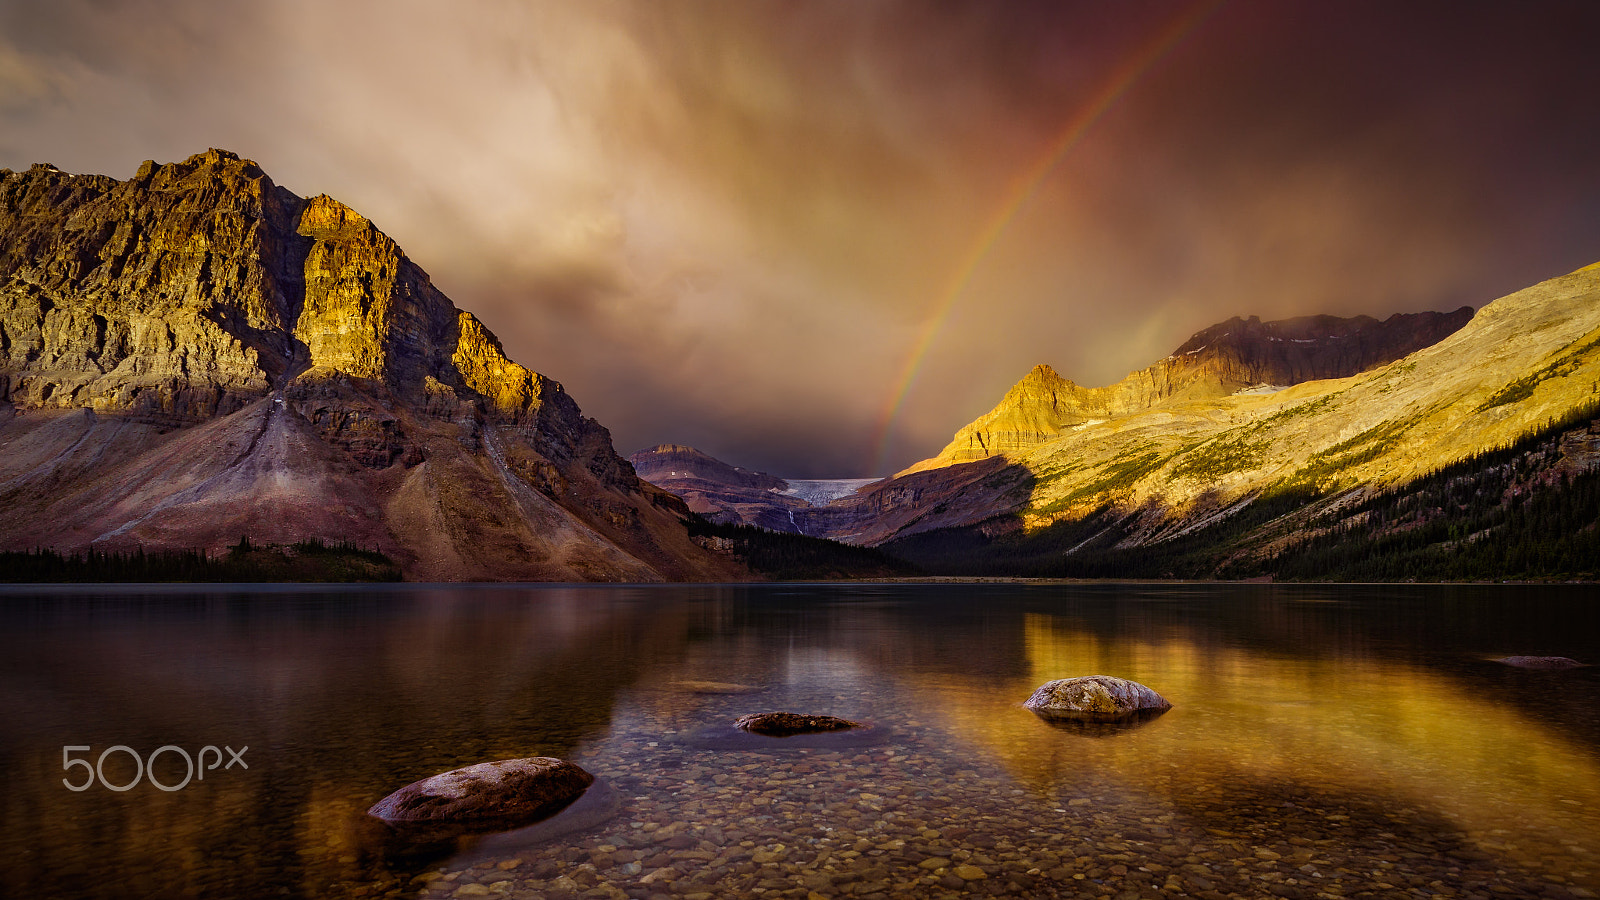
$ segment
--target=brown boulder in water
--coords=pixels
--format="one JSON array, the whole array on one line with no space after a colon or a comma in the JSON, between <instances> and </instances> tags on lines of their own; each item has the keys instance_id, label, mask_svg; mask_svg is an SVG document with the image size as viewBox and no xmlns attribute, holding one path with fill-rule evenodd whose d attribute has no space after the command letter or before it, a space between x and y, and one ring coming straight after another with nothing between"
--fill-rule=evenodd
<instances>
[{"instance_id":1,"label":"brown boulder in water","mask_svg":"<svg viewBox=\"0 0 1600 900\"><path fill-rule=\"evenodd\" d=\"M1110 721L1154 711L1164 711L1171 708L1171 704L1153 690L1139 683L1114 677L1095 675L1051 681L1039 687L1023 705L1043 718L1091 721Z\"/></svg>"},{"instance_id":2,"label":"brown boulder in water","mask_svg":"<svg viewBox=\"0 0 1600 900\"><path fill-rule=\"evenodd\" d=\"M775 737L785 737L797 735L841 731L862 727L863 723L825 715L809 715L784 712L743 715L734 722L734 727L741 731Z\"/></svg>"},{"instance_id":3,"label":"brown boulder in water","mask_svg":"<svg viewBox=\"0 0 1600 900\"><path fill-rule=\"evenodd\" d=\"M397 790L369 809L369 814L390 823L444 823L467 822L528 823L554 815L582 795L594 781L594 776L572 763L546 756L481 763L435 775Z\"/></svg>"}]
</instances>

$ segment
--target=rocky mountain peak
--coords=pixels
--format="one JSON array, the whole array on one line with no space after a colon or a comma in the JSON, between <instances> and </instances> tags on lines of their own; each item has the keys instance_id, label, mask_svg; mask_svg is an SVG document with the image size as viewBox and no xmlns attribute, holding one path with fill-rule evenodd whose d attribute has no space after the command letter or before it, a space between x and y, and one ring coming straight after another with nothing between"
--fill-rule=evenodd
<instances>
[{"instance_id":1,"label":"rocky mountain peak","mask_svg":"<svg viewBox=\"0 0 1600 900\"><path fill-rule=\"evenodd\" d=\"M90 432L112 420L170 433L208 429L247 413L263 431L228 452L260 454L267 431L283 436L270 468L295 467L289 445L336 469L356 493L377 489L358 470L382 471L394 490L408 470L428 473L417 491L452 509L440 490L465 502L506 505L489 519L518 534L504 558L490 544L462 548L453 538L423 541L435 573L526 570L539 527L572 534L570 548L589 560L552 563L551 577L583 578L610 573L649 579L654 564L667 571L703 555L690 544L676 519L684 507L638 480L599 424L585 417L559 384L512 361L482 321L455 306L373 222L326 194L303 199L271 181L255 162L216 148L175 164L146 161L129 181L65 174L47 165L0 175L0 401L30 429L86 409ZM125 522L119 527L83 526L61 545L143 536L155 547L167 540ZM302 530L287 536L404 540L374 524L388 515L371 509L350 534ZM298 507L259 527L278 531L307 523ZM52 497L16 495L7 506L53 505ZM688 556L659 550L666 527ZM458 485L476 482L493 472L490 485L462 493ZM487 571L461 563L494 556ZM460 535L489 526L480 521L456 527ZM542 552L570 556L558 541ZM188 532L203 547L213 534Z\"/></svg>"},{"instance_id":2,"label":"rocky mountain peak","mask_svg":"<svg viewBox=\"0 0 1600 900\"><path fill-rule=\"evenodd\" d=\"M171 192L197 191L207 193L220 200L226 195L236 196L248 203L248 199L273 194L279 190L263 169L254 161L242 158L233 152L213 148L201 154L196 154L182 161L163 164L148 159L142 163L129 183L154 191Z\"/></svg>"},{"instance_id":3,"label":"rocky mountain peak","mask_svg":"<svg viewBox=\"0 0 1600 900\"><path fill-rule=\"evenodd\" d=\"M1473 317L1472 307L1462 307L1450 313L1429 312L1393 315L1383 322L1366 315L1351 317L1316 315L1265 322L1254 316L1244 319L1236 317L1196 333L1166 359L1158 382L1164 380L1170 393L1182 393L1193 384L1214 382L1225 392L1257 384L1287 386L1313 380L1348 377L1392 361L1438 341L1463 327Z\"/></svg>"},{"instance_id":4,"label":"rocky mountain peak","mask_svg":"<svg viewBox=\"0 0 1600 900\"><path fill-rule=\"evenodd\" d=\"M650 448L639 450L630 456L630 460L638 460L648 465L656 461L668 462L686 460L708 461L722 464L713 457L694 447L669 443L663 443Z\"/></svg>"},{"instance_id":5,"label":"rocky mountain peak","mask_svg":"<svg viewBox=\"0 0 1600 900\"><path fill-rule=\"evenodd\" d=\"M1079 386L1060 375L1048 364L1038 364L1032 369L1009 390L1008 396L1018 403L1055 403L1054 399L1058 394L1075 392Z\"/></svg>"},{"instance_id":6,"label":"rocky mountain peak","mask_svg":"<svg viewBox=\"0 0 1600 900\"><path fill-rule=\"evenodd\" d=\"M457 310L393 241L364 216L326 194L304 200L276 185L254 162L228 151L213 149L174 164L145 163L127 183L96 176L71 176L41 167L5 179L0 190L0 328L11 386L39 405L68 407L86 402L103 411L142 409L193 421L239 406L274 386L341 376L372 381L413 400L427 396L427 379L485 398L493 411L524 418L542 398L561 393L558 385L513 363L476 318ZM584 427L574 408L554 410L574 428ZM56 384L49 398L28 391L34 382Z\"/></svg>"},{"instance_id":7,"label":"rocky mountain peak","mask_svg":"<svg viewBox=\"0 0 1600 900\"><path fill-rule=\"evenodd\" d=\"M693 447L667 443L633 453L629 458L639 477L683 499L691 511L714 521L755 525L775 531L803 532L801 519L810 505L803 499L789 494L790 484L783 478L729 464Z\"/></svg>"},{"instance_id":8,"label":"rocky mountain peak","mask_svg":"<svg viewBox=\"0 0 1600 900\"><path fill-rule=\"evenodd\" d=\"M315 239L330 240L339 238L373 240L377 231L370 221L344 204L325 194L320 194L307 201L299 220L298 233Z\"/></svg>"},{"instance_id":9,"label":"rocky mountain peak","mask_svg":"<svg viewBox=\"0 0 1600 900\"><path fill-rule=\"evenodd\" d=\"M641 478L664 487L674 481L696 480L714 483L721 486L762 490L782 490L788 487L787 481L779 477L731 465L693 447L668 443L632 453L628 459Z\"/></svg>"}]
</instances>

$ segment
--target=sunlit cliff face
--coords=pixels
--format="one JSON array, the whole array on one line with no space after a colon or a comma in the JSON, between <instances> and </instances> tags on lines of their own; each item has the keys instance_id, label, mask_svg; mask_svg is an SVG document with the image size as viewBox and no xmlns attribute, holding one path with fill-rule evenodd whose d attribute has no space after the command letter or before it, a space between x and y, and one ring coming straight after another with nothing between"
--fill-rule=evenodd
<instances>
[{"instance_id":1,"label":"sunlit cliff face","mask_svg":"<svg viewBox=\"0 0 1600 900\"><path fill-rule=\"evenodd\" d=\"M17 169L38 161L125 178L142 158L172 161L216 145L255 159L301 196L326 192L368 216L498 335L515 361L562 381L588 412L610 426L622 451L669 440L786 476L858 476L928 455L1037 362L1083 384L1105 384L1172 351L1190 332L1233 315L1373 314L1474 305L1600 257L1600 224L1584 211L1600 191L1590 157L1597 78L1582 42L1599 16L1591 5L1543 4L1534 11L1391 4L1300 6L1234 0L1109 7L1099 4L568 4L535 2L278 4L260 7L80 1L0 7L0 165Z\"/></svg>"}]
</instances>

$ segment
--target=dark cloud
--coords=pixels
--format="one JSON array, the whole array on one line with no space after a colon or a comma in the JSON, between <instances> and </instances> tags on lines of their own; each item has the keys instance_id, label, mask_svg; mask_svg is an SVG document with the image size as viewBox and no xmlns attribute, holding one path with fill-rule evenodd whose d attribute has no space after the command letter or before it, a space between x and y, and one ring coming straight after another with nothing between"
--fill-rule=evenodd
<instances>
[{"instance_id":1,"label":"dark cloud","mask_svg":"<svg viewBox=\"0 0 1600 900\"><path fill-rule=\"evenodd\" d=\"M0 2L0 166L40 162L127 177L143 158L174 159L217 145L254 158L292 191L335 194L391 233L459 304L480 314L518 360L561 380L625 451L660 441L691 443L740 464L796 476L861 476L879 455L871 441L924 325L1019 178L1126 64L1198 3L942 2L427 2ZM1593 3L1329 3L1229 0L1129 87L1060 164L981 261L926 356L889 434L892 466L930 454L1038 361L1084 383L1106 383L1167 353L1193 331L1236 314L1375 313L1475 304L1600 258L1599 80L1590 57L1600 11Z\"/></svg>"}]
</instances>

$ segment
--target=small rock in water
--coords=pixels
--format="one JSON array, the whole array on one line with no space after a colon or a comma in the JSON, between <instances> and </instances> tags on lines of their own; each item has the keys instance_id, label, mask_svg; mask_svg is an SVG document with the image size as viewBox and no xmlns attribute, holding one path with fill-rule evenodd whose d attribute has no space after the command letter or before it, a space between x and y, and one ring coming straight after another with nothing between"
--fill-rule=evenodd
<instances>
[{"instance_id":1,"label":"small rock in water","mask_svg":"<svg viewBox=\"0 0 1600 900\"><path fill-rule=\"evenodd\" d=\"M1542 656L1512 656L1494 660L1506 665L1522 668L1535 669L1566 669L1586 666L1584 664L1572 659L1564 657Z\"/></svg>"},{"instance_id":2,"label":"small rock in water","mask_svg":"<svg viewBox=\"0 0 1600 900\"><path fill-rule=\"evenodd\" d=\"M1171 704L1150 688L1135 682L1113 677L1095 675L1051 681L1039 687L1023 705L1041 717L1095 721L1110 721L1149 711L1164 711L1171 708Z\"/></svg>"},{"instance_id":3,"label":"small rock in water","mask_svg":"<svg viewBox=\"0 0 1600 900\"><path fill-rule=\"evenodd\" d=\"M745 715L734 721L734 727L741 731L777 737L841 731L860 727L864 724L832 716L798 714L786 712L774 712Z\"/></svg>"},{"instance_id":4,"label":"small rock in water","mask_svg":"<svg viewBox=\"0 0 1600 900\"><path fill-rule=\"evenodd\" d=\"M554 814L582 795L594 781L592 774L569 762L545 756L480 763L426 778L395 791L368 810L370 815L391 823L430 823L488 821L530 821Z\"/></svg>"}]
</instances>

